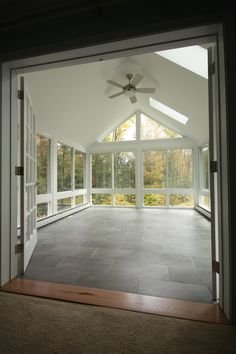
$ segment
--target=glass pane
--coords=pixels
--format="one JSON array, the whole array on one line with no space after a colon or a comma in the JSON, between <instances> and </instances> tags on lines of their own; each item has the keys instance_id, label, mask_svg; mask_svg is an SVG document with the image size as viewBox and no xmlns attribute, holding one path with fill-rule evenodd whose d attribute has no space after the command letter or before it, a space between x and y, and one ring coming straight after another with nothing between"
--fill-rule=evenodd
<instances>
[{"instance_id":1,"label":"glass pane","mask_svg":"<svg viewBox=\"0 0 236 354\"><path fill-rule=\"evenodd\" d=\"M58 185L57 186L57 190L58 192L71 190L72 188L72 179L71 175L72 167L72 148L68 146L62 144L58 142L57 145L57 181Z\"/></svg>"},{"instance_id":2,"label":"glass pane","mask_svg":"<svg viewBox=\"0 0 236 354\"><path fill-rule=\"evenodd\" d=\"M162 150L164 151L149 151L144 153L143 167L144 171L144 188L166 188L166 151Z\"/></svg>"},{"instance_id":3,"label":"glass pane","mask_svg":"<svg viewBox=\"0 0 236 354\"><path fill-rule=\"evenodd\" d=\"M193 195L191 194L186 195L176 194L170 194L169 198L169 202L170 206L188 207L193 207Z\"/></svg>"},{"instance_id":4,"label":"glass pane","mask_svg":"<svg viewBox=\"0 0 236 354\"><path fill-rule=\"evenodd\" d=\"M142 114L141 115L141 139L144 140L158 139L169 138L178 138L182 137L182 136L173 131L166 127L160 124L154 120Z\"/></svg>"},{"instance_id":5,"label":"glass pane","mask_svg":"<svg viewBox=\"0 0 236 354\"><path fill-rule=\"evenodd\" d=\"M205 189L209 189L209 168L208 161L209 157L208 148L206 147L202 149L202 170L203 174L202 179L202 188Z\"/></svg>"},{"instance_id":6,"label":"glass pane","mask_svg":"<svg viewBox=\"0 0 236 354\"><path fill-rule=\"evenodd\" d=\"M135 194L115 194L115 205L120 206L135 206L136 204L136 198Z\"/></svg>"},{"instance_id":7,"label":"glass pane","mask_svg":"<svg viewBox=\"0 0 236 354\"><path fill-rule=\"evenodd\" d=\"M79 195L75 197L75 205L78 206L84 204L84 195Z\"/></svg>"},{"instance_id":8,"label":"glass pane","mask_svg":"<svg viewBox=\"0 0 236 354\"><path fill-rule=\"evenodd\" d=\"M72 205L72 198L68 197L70 198L65 198L57 200L57 211L61 211L63 210L70 209Z\"/></svg>"},{"instance_id":9,"label":"glass pane","mask_svg":"<svg viewBox=\"0 0 236 354\"><path fill-rule=\"evenodd\" d=\"M199 199L199 205L203 208L209 211L210 211L210 197L206 195L201 195Z\"/></svg>"},{"instance_id":10,"label":"glass pane","mask_svg":"<svg viewBox=\"0 0 236 354\"><path fill-rule=\"evenodd\" d=\"M135 115L133 116L122 124L111 133L102 140L102 142L122 141L126 141L135 140L136 138L136 117Z\"/></svg>"},{"instance_id":11,"label":"glass pane","mask_svg":"<svg viewBox=\"0 0 236 354\"><path fill-rule=\"evenodd\" d=\"M93 154L92 157L92 188L111 188L112 186L112 157L111 153L106 153L102 154Z\"/></svg>"},{"instance_id":12,"label":"glass pane","mask_svg":"<svg viewBox=\"0 0 236 354\"><path fill-rule=\"evenodd\" d=\"M50 139L47 138L40 135L36 135L37 156L37 194L45 194L49 192L49 187L48 183L49 179L49 174L50 148Z\"/></svg>"},{"instance_id":13,"label":"glass pane","mask_svg":"<svg viewBox=\"0 0 236 354\"><path fill-rule=\"evenodd\" d=\"M92 194L92 204L95 205L112 205L112 201L111 194Z\"/></svg>"},{"instance_id":14,"label":"glass pane","mask_svg":"<svg viewBox=\"0 0 236 354\"><path fill-rule=\"evenodd\" d=\"M172 150L168 151L168 183L169 181L168 187L171 188L191 188L193 184L192 177L192 150L190 149L183 149L179 150Z\"/></svg>"},{"instance_id":15,"label":"glass pane","mask_svg":"<svg viewBox=\"0 0 236 354\"><path fill-rule=\"evenodd\" d=\"M114 154L114 184L115 188L135 188L135 157L133 152L120 152Z\"/></svg>"},{"instance_id":16,"label":"glass pane","mask_svg":"<svg viewBox=\"0 0 236 354\"><path fill-rule=\"evenodd\" d=\"M85 163L85 154L78 151L75 151L75 189L80 189L84 188L84 181Z\"/></svg>"},{"instance_id":17,"label":"glass pane","mask_svg":"<svg viewBox=\"0 0 236 354\"><path fill-rule=\"evenodd\" d=\"M37 205L37 219L40 219L45 217L48 216L48 203L40 203L38 204Z\"/></svg>"},{"instance_id":18,"label":"glass pane","mask_svg":"<svg viewBox=\"0 0 236 354\"><path fill-rule=\"evenodd\" d=\"M164 194L144 194L144 206L166 206L166 195Z\"/></svg>"}]
</instances>

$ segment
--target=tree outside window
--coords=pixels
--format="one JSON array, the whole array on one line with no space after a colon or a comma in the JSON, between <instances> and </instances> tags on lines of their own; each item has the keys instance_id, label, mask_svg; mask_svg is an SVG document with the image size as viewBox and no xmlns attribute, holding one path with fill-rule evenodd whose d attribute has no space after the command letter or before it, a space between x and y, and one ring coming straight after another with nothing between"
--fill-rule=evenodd
<instances>
[{"instance_id":1,"label":"tree outside window","mask_svg":"<svg viewBox=\"0 0 236 354\"><path fill-rule=\"evenodd\" d=\"M66 145L64 145L58 142L57 145L57 191L60 192L65 191L72 190L72 148Z\"/></svg>"}]
</instances>

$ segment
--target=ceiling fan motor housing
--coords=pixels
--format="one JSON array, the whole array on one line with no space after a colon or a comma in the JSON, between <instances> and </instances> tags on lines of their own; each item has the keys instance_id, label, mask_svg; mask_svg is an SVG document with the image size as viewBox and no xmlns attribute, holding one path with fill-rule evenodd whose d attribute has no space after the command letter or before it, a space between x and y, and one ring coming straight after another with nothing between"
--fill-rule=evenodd
<instances>
[{"instance_id":1,"label":"ceiling fan motor housing","mask_svg":"<svg viewBox=\"0 0 236 354\"><path fill-rule=\"evenodd\" d=\"M130 84L126 84L128 85L124 86L123 91L124 95L128 97L130 97L134 96L136 92L136 88L132 85Z\"/></svg>"}]
</instances>

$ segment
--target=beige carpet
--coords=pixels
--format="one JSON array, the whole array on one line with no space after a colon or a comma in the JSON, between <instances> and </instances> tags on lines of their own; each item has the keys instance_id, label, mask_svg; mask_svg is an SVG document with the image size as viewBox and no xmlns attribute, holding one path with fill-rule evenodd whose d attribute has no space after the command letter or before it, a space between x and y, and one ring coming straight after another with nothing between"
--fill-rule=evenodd
<instances>
[{"instance_id":1,"label":"beige carpet","mask_svg":"<svg viewBox=\"0 0 236 354\"><path fill-rule=\"evenodd\" d=\"M236 353L236 326L211 324L138 313L126 311L56 301L0 292L0 354L12 353L16 354L51 353L65 354L84 353L127 353L131 354L136 353L186 353L190 354L199 353L203 354L207 353L222 354Z\"/></svg>"}]
</instances>

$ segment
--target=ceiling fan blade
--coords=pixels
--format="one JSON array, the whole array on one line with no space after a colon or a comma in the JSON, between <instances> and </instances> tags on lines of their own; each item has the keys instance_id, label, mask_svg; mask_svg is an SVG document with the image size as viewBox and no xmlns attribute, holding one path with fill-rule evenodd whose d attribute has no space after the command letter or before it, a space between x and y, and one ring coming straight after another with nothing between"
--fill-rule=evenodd
<instances>
[{"instance_id":1,"label":"ceiling fan blade","mask_svg":"<svg viewBox=\"0 0 236 354\"><path fill-rule=\"evenodd\" d=\"M136 103L137 101L136 97L134 96L130 96L132 97L128 97L130 98L130 102L132 103Z\"/></svg>"},{"instance_id":2,"label":"ceiling fan blade","mask_svg":"<svg viewBox=\"0 0 236 354\"><path fill-rule=\"evenodd\" d=\"M139 84L143 78L143 75L139 74L136 74L130 83L131 85L135 86Z\"/></svg>"},{"instance_id":3,"label":"ceiling fan blade","mask_svg":"<svg viewBox=\"0 0 236 354\"><path fill-rule=\"evenodd\" d=\"M155 93L156 89L154 88L138 88L137 87L136 92L145 93Z\"/></svg>"},{"instance_id":4,"label":"ceiling fan blade","mask_svg":"<svg viewBox=\"0 0 236 354\"><path fill-rule=\"evenodd\" d=\"M107 97L109 98L114 98L119 96L123 94L123 90L122 92L117 93L110 96Z\"/></svg>"},{"instance_id":5,"label":"ceiling fan blade","mask_svg":"<svg viewBox=\"0 0 236 354\"><path fill-rule=\"evenodd\" d=\"M113 85L123 89L123 86L120 84L112 80L107 80L107 82Z\"/></svg>"}]
</instances>

